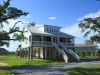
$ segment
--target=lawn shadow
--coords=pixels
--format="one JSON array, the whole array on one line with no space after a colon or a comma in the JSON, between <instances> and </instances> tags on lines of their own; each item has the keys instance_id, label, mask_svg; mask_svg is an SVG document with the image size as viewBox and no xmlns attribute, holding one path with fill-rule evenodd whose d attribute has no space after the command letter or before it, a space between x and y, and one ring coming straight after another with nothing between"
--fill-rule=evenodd
<instances>
[{"instance_id":1,"label":"lawn shadow","mask_svg":"<svg viewBox=\"0 0 100 75\"><path fill-rule=\"evenodd\" d=\"M78 68L68 69L68 73L72 75L100 75L100 68L96 68L95 72L93 68L87 68L89 69L85 68L77 67Z\"/></svg>"}]
</instances>

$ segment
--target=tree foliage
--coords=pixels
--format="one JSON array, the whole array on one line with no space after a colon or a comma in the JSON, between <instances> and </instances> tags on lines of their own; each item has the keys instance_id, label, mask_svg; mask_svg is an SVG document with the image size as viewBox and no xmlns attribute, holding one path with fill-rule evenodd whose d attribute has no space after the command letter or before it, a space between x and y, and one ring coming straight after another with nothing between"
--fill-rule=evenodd
<instances>
[{"instance_id":1,"label":"tree foliage","mask_svg":"<svg viewBox=\"0 0 100 75\"><path fill-rule=\"evenodd\" d=\"M90 33L91 35L91 31L93 34L94 35L90 36L90 40L93 42L95 42L100 43L100 15L99 17L93 18L86 18L82 21L80 21L79 25L78 25L80 29L81 27L81 32L85 32L84 37L87 37Z\"/></svg>"},{"instance_id":2,"label":"tree foliage","mask_svg":"<svg viewBox=\"0 0 100 75\"><path fill-rule=\"evenodd\" d=\"M4 3L0 4L0 46L2 46L6 45L8 47L9 46L9 42L10 40L19 41L26 39L23 35L24 32L28 32L26 31L21 31L19 27L15 26L20 22L23 24L26 24L21 21L16 22L12 28L11 27L7 33L7 31L3 29L4 25L5 22L8 26L9 24L8 20L11 19L15 20L20 17L23 16L28 16L26 15L30 13L25 12L14 7L10 7L10 0L6 0L6 1L3 0L3 2ZM10 34L14 34L13 35L14 38L12 38L11 39ZM34 25L34 22L30 23L28 24L30 25ZM21 33L19 34L15 32L17 32Z\"/></svg>"}]
</instances>

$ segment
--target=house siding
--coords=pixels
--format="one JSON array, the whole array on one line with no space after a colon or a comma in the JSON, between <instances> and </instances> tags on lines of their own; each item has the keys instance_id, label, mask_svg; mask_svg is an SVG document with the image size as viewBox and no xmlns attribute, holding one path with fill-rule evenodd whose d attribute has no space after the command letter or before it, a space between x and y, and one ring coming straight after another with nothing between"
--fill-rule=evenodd
<instances>
[{"instance_id":1,"label":"house siding","mask_svg":"<svg viewBox=\"0 0 100 75\"><path fill-rule=\"evenodd\" d=\"M75 47L75 52L95 52L96 48L97 47L91 47L92 49L90 51L90 47L86 47L85 51L84 48L85 47Z\"/></svg>"},{"instance_id":2,"label":"house siding","mask_svg":"<svg viewBox=\"0 0 100 75\"><path fill-rule=\"evenodd\" d=\"M25 27L24 31L28 31L27 30L29 31L22 34L28 39L28 40L21 41L21 47L24 48L29 47L31 43L29 40L29 37L31 34L31 32Z\"/></svg>"}]
</instances>

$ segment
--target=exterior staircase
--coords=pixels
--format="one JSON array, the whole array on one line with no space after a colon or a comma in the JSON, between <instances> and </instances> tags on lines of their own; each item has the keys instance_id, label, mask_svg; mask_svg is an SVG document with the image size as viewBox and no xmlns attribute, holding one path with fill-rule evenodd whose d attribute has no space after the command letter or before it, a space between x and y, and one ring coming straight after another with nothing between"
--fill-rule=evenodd
<instances>
[{"instance_id":1,"label":"exterior staircase","mask_svg":"<svg viewBox=\"0 0 100 75\"><path fill-rule=\"evenodd\" d=\"M68 63L68 58L64 50L59 48L59 46L54 42L51 44L54 45L58 52L59 53L62 55L65 62Z\"/></svg>"},{"instance_id":2,"label":"exterior staircase","mask_svg":"<svg viewBox=\"0 0 100 75\"><path fill-rule=\"evenodd\" d=\"M68 62L76 62L80 61L80 57L75 53L71 50L66 48L62 43L59 43L59 46L61 46L67 55L68 57Z\"/></svg>"}]
</instances>

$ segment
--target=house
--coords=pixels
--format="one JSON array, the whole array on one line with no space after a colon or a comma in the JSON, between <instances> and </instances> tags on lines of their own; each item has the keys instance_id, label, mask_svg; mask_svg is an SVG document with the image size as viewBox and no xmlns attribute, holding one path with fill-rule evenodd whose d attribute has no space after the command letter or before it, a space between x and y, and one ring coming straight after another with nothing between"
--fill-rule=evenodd
<instances>
[{"instance_id":1,"label":"house","mask_svg":"<svg viewBox=\"0 0 100 75\"><path fill-rule=\"evenodd\" d=\"M78 55L76 53L75 55L74 48L74 39L75 37L73 36L60 31L61 27L57 26L54 26L42 24L43 25L35 26L25 26L23 29L23 31L28 31L23 34L26 38L27 37L28 40L21 41L20 57L22 58L26 58L30 60L33 60L35 58L41 59L56 60L64 60L66 63L71 62L80 61L80 59Z\"/></svg>"},{"instance_id":2,"label":"house","mask_svg":"<svg viewBox=\"0 0 100 75\"><path fill-rule=\"evenodd\" d=\"M80 53L86 53L93 54L95 57L95 52L97 49L97 45L95 44L75 44L75 53L79 53L80 56Z\"/></svg>"},{"instance_id":3,"label":"house","mask_svg":"<svg viewBox=\"0 0 100 75\"><path fill-rule=\"evenodd\" d=\"M4 48L0 48L0 55L6 55L10 52L8 51Z\"/></svg>"}]
</instances>

